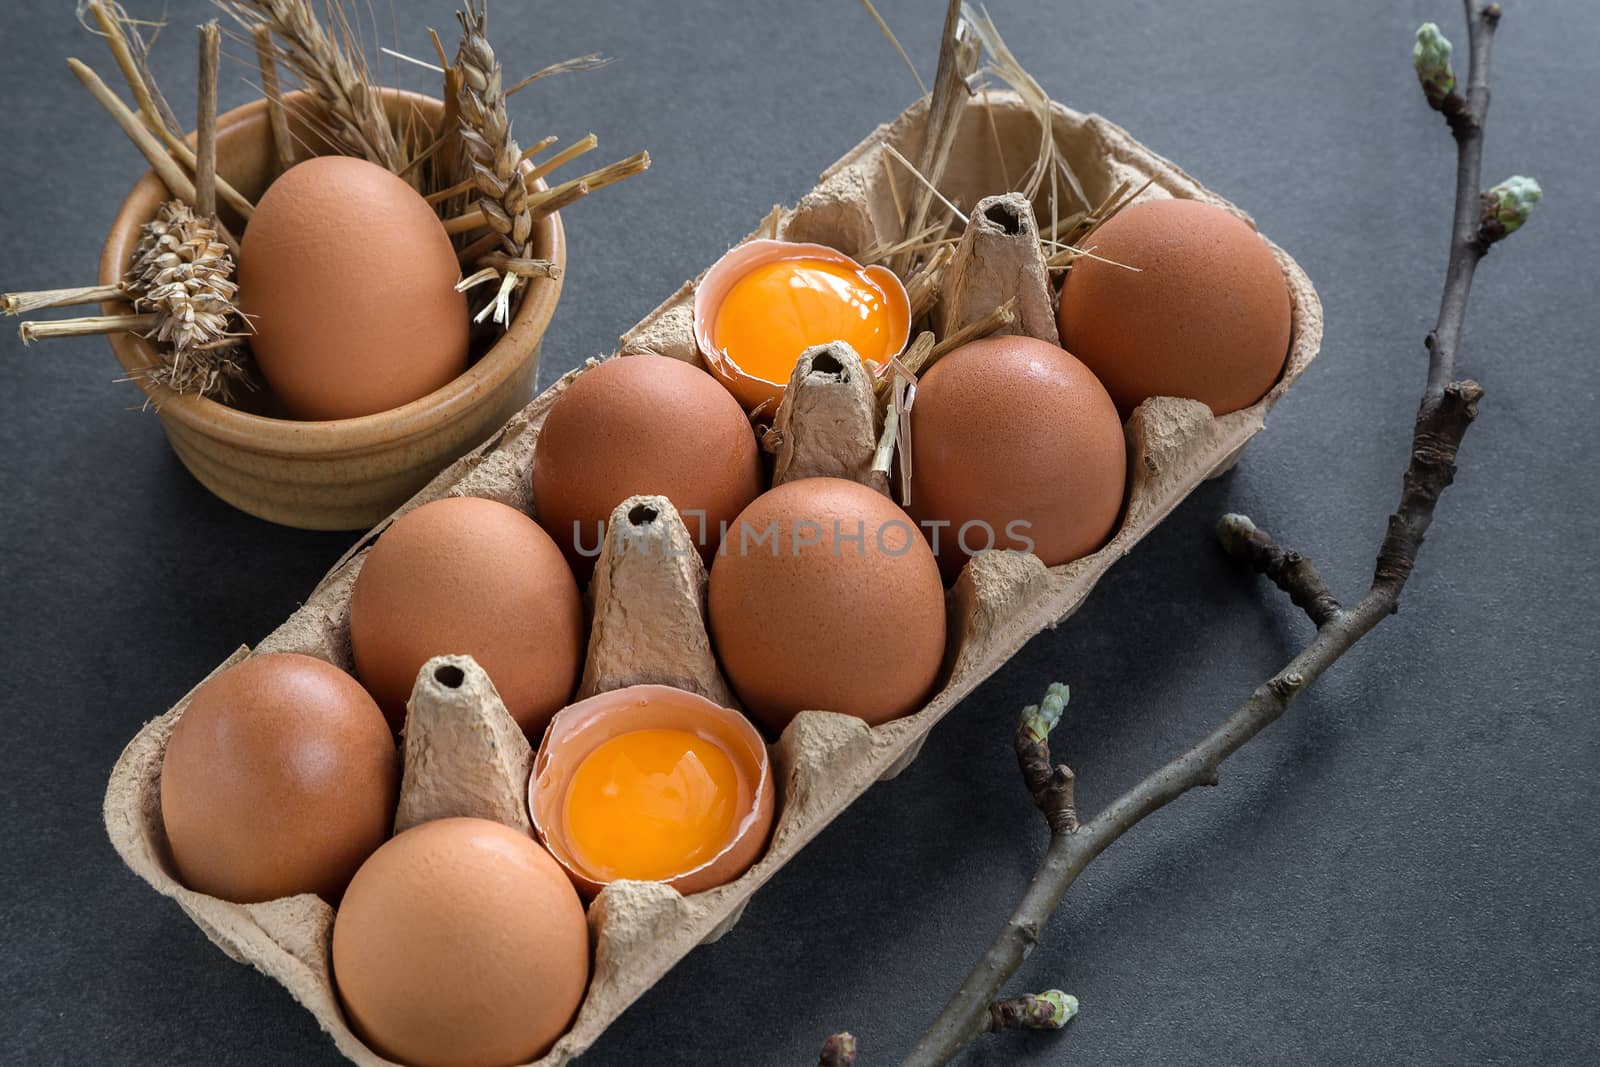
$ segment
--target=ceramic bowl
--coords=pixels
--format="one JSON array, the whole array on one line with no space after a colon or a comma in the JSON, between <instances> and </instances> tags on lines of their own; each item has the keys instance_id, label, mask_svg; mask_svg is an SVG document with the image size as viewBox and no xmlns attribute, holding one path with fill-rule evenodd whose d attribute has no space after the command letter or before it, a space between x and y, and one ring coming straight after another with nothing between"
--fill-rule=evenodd
<instances>
[{"instance_id":1,"label":"ceramic bowl","mask_svg":"<svg viewBox=\"0 0 1600 1067\"><path fill-rule=\"evenodd\" d=\"M542 338L559 300L560 278L535 278L528 283L510 327L487 347L475 347L471 366L450 383L409 404L371 415L331 421L300 421L289 418L264 386L227 404L143 383L176 455L203 485L228 503L268 521L309 529L363 529L385 518L453 460L488 437L533 395ZM254 203L278 171L265 99L221 114L218 120L218 172ZM144 225L169 194L158 177L148 172L130 191L112 225L100 262L100 283L115 284L130 261ZM385 89L385 102L392 121L438 124L444 112L441 101L410 93ZM126 373L154 365L158 358L151 344L133 333L110 334L111 347ZM332 149L298 118L317 106L301 92L286 96L299 157ZM553 214L534 224L534 255L564 267L566 248L560 217ZM243 232L243 222L224 211L224 220L236 235ZM127 304L106 304L104 314L129 314Z\"/></svg>"}]
</instances>

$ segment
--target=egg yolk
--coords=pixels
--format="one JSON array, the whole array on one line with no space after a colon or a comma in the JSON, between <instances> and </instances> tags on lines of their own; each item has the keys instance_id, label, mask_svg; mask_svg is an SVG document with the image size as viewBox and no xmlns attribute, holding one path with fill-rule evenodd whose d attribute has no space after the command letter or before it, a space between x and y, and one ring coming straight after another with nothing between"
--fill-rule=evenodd
<instances>
[{"instance_id":1,"label":"egg yolk","mask_svg":"<svg viewBox=\"0 0 1600 1067\"><path fill-rule=\"evenodd\" d=\"M882 363L897 353L889 352L893 317L880 288L863 272L849 264L808 257L773 261L754 268L731 286L716 313L712 341L743 373L777 384L786 383L802 352L814 345L844 340L864 359Z\"/></svg>"},{"instance_id":2,"label":"egg yolk","mask_svg":"<svg viewBox=\"0 0 1600 1067\"><path fill-rule=\"evenodd\" d=\"M739 774L727 753L717 744L688 731L662 728L631 731L604 742L581 761L568 788L564 808L567 841L579 866L599 882L620 879L666 880L695 868L715 857L732 839L738 814Z\"/></svg>"}]
</instances>

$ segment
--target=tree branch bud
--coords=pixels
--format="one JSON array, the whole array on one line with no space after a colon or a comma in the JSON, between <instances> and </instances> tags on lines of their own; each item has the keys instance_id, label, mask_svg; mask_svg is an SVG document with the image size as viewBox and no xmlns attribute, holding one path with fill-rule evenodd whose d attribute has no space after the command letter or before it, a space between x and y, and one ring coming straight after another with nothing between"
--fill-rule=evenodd
<instances>
[{"instance_id":1,"label":"tree branch bud","mask_svg":"<svg viewBox=\"0 0 1600 1067\"><path fill-rule=\"evenodd\" d=\"M820 1054L819 1067L851 1067L855 1062L857 1054L856 1038L848 1032L841 1032L831 1036L825 1041Z\"/></svg>"},{"instance_id":2,"label":"tree branch bud","mask_svg":"<svg viewBox=\"0 0 1600 1067\"><path fill-rule=\"evenodd\" d=\"M1455 73L1451 64L1452 44L1442 33L1436 23L1427 22L1418 27L1413 53L1413 63L1427 102L1436 110L1444 111L1447 99L1454 91L1456 83Z\"/></svg>"},{"instance_id":3,"label":"tree branch bud","mask_svg":"<svg viewBox=\"0 0 1600 1067\"><path fill-rule=\"evenodd\" d=\"M1059 723L1070 696L1070 690L1067 685L1057 682L1050 685L1041 705L1030 705L1023 710L1018 729L1030 744L1046 743L1050 733Z\"/></svg>"},{"instance_id":4,"label":"tree branch bud","mask_svg":"<svg viewBox=\"0 0 1600 1067\"><path fill-rule=\"evenodd\" d=\"M1050 685L1041 704L1027 706L1021 714L1014 741L1019 766L1026 786L1054 834L1073 833L1079 826L1074 796L1075 777L1070 767L1063 764L1052 766L1049 735L1059 723L1071 694L1067 685L1058 682Z\"/></svg>"},{"instance_id":5,"label":"tree branch bud","mask_svg":"<svg viewBox=\"0 0 1600 1067\"><path fill-rule=\"evenodd\" d=\"M1483 194L1481 220L1478 233L1479 241L1486 246L1516 231L1526 222L1542 197L1542 189L1535 179L1519 175L1510 177Z\"/></svg>"},{"instance_id":6,"label":"tree branch bud","mask_svg":"<svg viewBox=\"0 0 1600 1067\"><path fill-rule=\"evenodd\" d=\"M995 1001L990 1006L985 1028L989 1032L1011 1029L1053 1030L1063 1028L1079 1011L1079 1003L1076 997L1058 990L1048 990L1039 994L1031 994Z\"/></svg>"}]
</instances>

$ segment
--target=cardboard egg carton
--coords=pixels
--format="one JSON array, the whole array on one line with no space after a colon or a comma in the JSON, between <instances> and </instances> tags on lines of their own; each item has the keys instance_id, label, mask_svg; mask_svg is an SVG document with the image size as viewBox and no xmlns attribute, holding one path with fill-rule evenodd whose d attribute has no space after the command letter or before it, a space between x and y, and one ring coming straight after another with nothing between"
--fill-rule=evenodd
<instances>
[{"instance_id":1,"label":"cardboard egg carton","mask_svg":"<svg viewBox=\"0 0 1600 1067\"><path fill-rule=\"evenodd\" d=\"M1322 334L1321 306L1309 281L1289 255L1274 246L1293 302L1293 339L1281 379L1257 405L1219 418L1196 401L1155 397L1134 412L1125 425L1130 464L1129 494L1120 530L1099 552L1069 564L1048 568L1032 555L993 552L969 563L947 595L950 640L939 689L919 712L874 728L830 711L803 711L772 746L780 808L768 851L746 874L729 884L687 897L656 883L619 882L605 888L589 907L595 970L586 999L571 1029L538 1064L557 1067L583 1052L620 1013L695 946L718 937L736 923L750 897L863 791L907 766L937 722L1036 633L1070 616L1101 576L1202 481L1229 468L1276 402L1315 358ZM176 881L162 830L158 778L167 741L188 696L134 737L111 774L103 811L112 841L129 866L163 895L173 898L223 951L277 979L311 1012L352 1062L386 1064L352 1032L339 1006L329 967L333 909L312 895L241 906L187 890ZM397 827L447 815L474 814L528 829L526 779L533 755L482 671L467 657L441 657L420 673L402 744L405 770ZM581 695L643 681L672 683L732 703L704 632L704 568L696 554L632 558L608 542L589 593L593 627ZM887 161L886 142L914 159L925 117L925 101L876 131L831 168L797 207L774 215L760 235L824 243L856 256L899 239L901 226L893 180L906 200L911 180ZM862 454L877 430L861 392L871 386L847 349L806 360L779 415L775 465L788 476L831 472L885 488ZM976 210L935 314L945 327L978 317L1006 297L1017 296L1019 313L1012 330L1056 339L1027 205L1007 197ZM1006 189L1038 152L1037 120L1014 94L992 93L968 104L940 190L964 206ZM1125 182L1153 181L1143 196L1199 198L1238 211L1104 118L1053 107L1054 136L1093 203ZM543 418L582 367L554 383L483 445L448 468L401 510L452 494L485 496L532 513L529 470ZM366 551L384 522L333 568L297 611L254 650L305 652L351 670L347 603ZM689 282L621 339L621 355L652 353L696 362ZM612 529L629 521L669 533L679 518L663 498L636 498L619 507ZM664 620L648 634L635 629L640 616Z\"/></svg>"}]
</instances>

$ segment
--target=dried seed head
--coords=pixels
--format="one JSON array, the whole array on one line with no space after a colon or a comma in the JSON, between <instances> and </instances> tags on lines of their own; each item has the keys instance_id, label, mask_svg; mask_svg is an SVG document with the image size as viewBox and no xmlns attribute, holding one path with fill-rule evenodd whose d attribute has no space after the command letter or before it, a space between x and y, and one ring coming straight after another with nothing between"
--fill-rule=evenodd
<instances>
[{"instance_id":1,"label":"dried seed head","mask_svg":"<svg viewBox=\"0 0 1600 1067\"><path fill-rule=\"evenodd\" d=\"M460 73L458 93L459 137L466 172L471 175L479 196L475 204L482 212L489 229L499 236L501 253L514 258L531 258L533 221L521 168L522 151L513 136L505 100L502 69L487 38L487 8L483 0L476 0L457 13L463 31L455 65ZM496 323L509 323L512 299L524 280L515 271L506 271L505 282L493 301L473 317L478 322L491 313Z\"/></svg>"},{"instance_id":2,"label":"dried seed head","mask_svg":"<svg viewBox=\"0 0 1600 1067\"><path fill-rule=\"evenodd\" d=\"M237 287L232 256L210 223L199 219L184 202L173 200L162 205L156 218L144 226L142 236L124 280L136 310L157 313L157 326L146 336L157 343L162 362L142 375L179 393L195 393L226 400L235 384L249 384L247 349L242 340L242 321L236 306Z\"/></svg>"}]
</instances>

